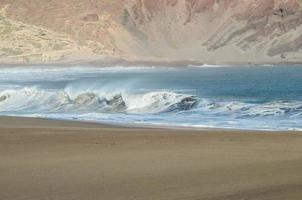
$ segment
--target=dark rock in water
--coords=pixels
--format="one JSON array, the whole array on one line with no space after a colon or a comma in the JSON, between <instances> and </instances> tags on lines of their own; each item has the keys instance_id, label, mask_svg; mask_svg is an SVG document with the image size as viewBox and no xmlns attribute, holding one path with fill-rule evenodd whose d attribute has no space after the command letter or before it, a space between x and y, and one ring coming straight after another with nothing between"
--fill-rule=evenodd
<instances>
[{"instance_id":1,"label":"dark rock in water","mask_svg":"<svg viewBox=\"0 0 302 200\"><path fill-rule=\"evenodd\" d=\"M168 111L183 110L190 110L196 107L198 102L198 100L193 96L189 96L191 97L186 97L181 100L180 102L173 105L168 108Z\"/></svg>"},{"instance_id":2,"label":"dark rock in water","mask_svg":"<svg viewBox=\"0 0 302 200\"><path fill-rule=\"evenodd\" d=\"M195 97L191 96L192 97L187 97L182 100L179 104L180 108L184 110L189 110L195 107L196 106L198 101L197 100Z\"/></svg>"},{"instance_id":3,"label":"dark rock in water","mask_svg":"<svg viewBox=\"0 0 302 200\"><path fill-rule=\"evenodd\" d=\"M0 96L0 102L7 100L9 97L9 95L2 95L4 96Z\"/></svg>"},{"instance_id":4,"label":"dark rock in water","mask_svg":"<svg viewBox=\"0 0 302 200\"><path fill-rule=\"evenodd\" d=\"M98 96L93 93L85 93L80 95L74 100L74 104L79 106L84 105L90 105L95 103L99 103L99 99Z\"/></svg>"},{"instance_id":5,"label":"dark rock in water","mask_svg":"<svg viewBox=\"0 0 302 200\"><path fill-rule=\"evenodd\" d=\"M106 104L110 107L107 108L107 111L112 112L122 112L126 110L126 105L121 94L114 96L112 99L106 100Z\"/></svg>"}]
</instances>

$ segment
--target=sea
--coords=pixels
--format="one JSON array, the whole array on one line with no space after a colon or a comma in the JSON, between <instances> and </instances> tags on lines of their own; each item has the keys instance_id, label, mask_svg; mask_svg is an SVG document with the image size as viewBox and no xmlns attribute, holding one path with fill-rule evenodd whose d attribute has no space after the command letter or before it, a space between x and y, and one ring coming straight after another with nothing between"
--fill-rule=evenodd
<instances>
[{"instance_id":1,"label":"sea","mask_svg":"<svg viewBox=\"0 0 302 200\"><path fill-rule=\"evenodd\" d=\"M71 67L56 65L58 66L5 66L0 68L0 116L17 116L82 121L110 124L149 126L183 127L194 128L213 128L251 130L286 131L287 130L302 131L302 66L293 65L195 65L166 67L162 66L125 66L101 67L76 65Z\"/></svg>"}]
</instances>

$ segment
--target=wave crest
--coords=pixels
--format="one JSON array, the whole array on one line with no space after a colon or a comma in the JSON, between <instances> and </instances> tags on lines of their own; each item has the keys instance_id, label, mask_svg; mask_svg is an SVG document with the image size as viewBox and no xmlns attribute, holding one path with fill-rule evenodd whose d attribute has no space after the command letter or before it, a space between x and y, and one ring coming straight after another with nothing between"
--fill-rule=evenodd
<instances>
[{"instance_id":1,"label":"wave crest","mask_svg":"<svg viewBox=\"0 0 302 200\"><path fill-rule=\"evenodd\" d=\"M298 101L277 101L259 104L255 104L236 101L218 101L206 99L200 99L193 95L176 93L167 91L147 92L140 94L133 94L124 92L101 93L85 91L74 96L63 90L46 90L34 88L26 88L17 90L8 90L0 92L0 112L42 113L119 113L142 114L170 113L177 112L192 112L201 116L214 116L216 115L239 118L273 117L284 116L302 116L302 102Z\"/></svg>"},{"instance_id":2,"label":"wave crest","mask_svg":"<svg viewBox=\"0 0 302 200\"><path fill-rule=\"evenodd\" d=\"M198 101L194 96L174 93L175 92L152 92L141 94L129 94L125 93L111 94L106 95L106 96L92 92L85 92L79 94L73 98L66 91L60 90L59 91L45 90L34 88L26 88L18 90L8 90L0 93L0 112L11 112L15 111L32 112L36 112L41 111L49 113L62 111L67 112L109 112L111 113L116 112L139 113L150 113L169 112L179 110L188 110L192 109L196 106Z\"/></svg>"}]
</instances>

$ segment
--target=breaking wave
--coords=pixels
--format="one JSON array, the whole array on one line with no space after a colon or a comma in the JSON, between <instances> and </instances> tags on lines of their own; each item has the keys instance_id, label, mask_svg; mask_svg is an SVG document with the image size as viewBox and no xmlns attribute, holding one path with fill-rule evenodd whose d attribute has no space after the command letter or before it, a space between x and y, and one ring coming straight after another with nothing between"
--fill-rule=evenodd
<instances>
[{"instance_id":1,"label":"breaking wave","mask_svg":"<svg viewBox=\"0 0 302 200\"><path fill-rule=\"evenodd\" d=\"M33 87L34 88L28 88L5 90L0 93L0 112L5 113L74 113L122 113L139 114L176 113L185 112L202 115L228 116L242 118L273 117L281 116L302 117L302 101L275 101L261 104L253 103L248 103L237 101L218 101L206 99L202 99L190 94L183 94L170 91L156 91L140 93L133 93L125 91L115 92L109 93L108 91L104 92L87 91L72 93L68 90L45 90Z\"/></svg>"},{"instance_id":2,"label":"breaking wave","mask_svg":"<svg viewBox=\"0 0 302 200\"><path fill-rule=\"evenodd\" d=\"M298 101L275 101L261 104L247 103L237 101L229 102L210 102L205 100L205 101L199 104L199 111L207 112L213 114L222 114L232 116L236 115L237 116L243 118L269 117L284 116L284 115L293 116L302 116L302 102Z\"/></svg>"},{"instance_id":3,"label":"breaking wave","mask_svg":"<svg viewBox=\"0 0 302 200\"><path fill-rule=\"evenodd\" d=\"M0 70L0 115L24 116L110 123L159 125L198 127L233 128L259 130L302 130L302 94L301 67L292 67L282 66L266 67L234 66L224 70L223 65L216 66L208 65L192 65L185 68L146 67L142 66L134 67L109 67L75 66L71 67L57 66L9 67Z\"/></svg>"},{"instance_id":4,"label":"breaking wave","mask_svg":"<svg viewBox=\"0 0 302 200\"><path fill-rule=\"evenodd\" d=\"M179 94L172 92L149 92L142 94L132 94L123 92L117 93L101 94L103 93L88 92L80 93L75 95L63 90L45 90L34 88L22 88L24 89L12 90L7 90L0 92L0 112L21 112L26 113L30 112L34 113L39 112L49 113L64 112L79 112L122 113L156 113L189 110L197 106L198 101L196 97L194 96L183 94Z\"/></svg>"}]
</instances>

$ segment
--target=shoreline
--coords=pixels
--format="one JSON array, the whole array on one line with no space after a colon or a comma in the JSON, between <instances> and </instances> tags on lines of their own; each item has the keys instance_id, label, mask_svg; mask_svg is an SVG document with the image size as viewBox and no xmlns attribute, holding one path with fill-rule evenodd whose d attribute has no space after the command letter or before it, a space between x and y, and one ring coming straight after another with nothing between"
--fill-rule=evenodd
<instances>
[{"instance_id":1,"label":"shoreline","mask_svg":"<svg viewBox=\"0 0 302 200\"><path fill-rule=\"evenodd\" d=\"M62 65L66 67L71 67L75 65L81 65L84 67L90 66L99 67L112 67L121 65L127 67L131 66L160 67L174 67L191 66L189 65L195 66L210 65L217 66L221 65L234 66L239 66L246 65L250 66L257 65L255 66L276 65L302 65L302 61L296 62L297 61L279 62L235 62L237 61L231 62L207 62L195 60L130 60L117 58L113 58L109 57L110 58L98 59L85 59L61 61L47 62L20 63L19 62L13 63L14 62L3 63L5 62L0 63L0 67L8 66L13 67L21 67L25 66L25 67L29 66L33 67L46 66L50 67L55 66Z\"/></svg>"},{"instance_id":2,"label":"shoreline","mask_svg":"<svg viewBox=\"0 0 302 200\"><path fill-rule=\"evenodd\" d=\"M29 120L27 121L35 120L49 122L59 123L63 123L80 124L89 126L93 125L94 126L106 127L117 128L126 128L132 129L130 128L147 129L155 129L170 130L193 131L207 131L212 132L210 131L216 132L214 131L233 132L240 132L259 133L263 134L264 133L278 133L276 134L285 133L298 133L296 134L302 133L302 130L280 130L258 129L254 129L232 128L221 128L209 127L203 126L205 127L191 126L179 126L175 125L163 124L131 123L117 123L119 122L114 123L114 122L110 123L93 121L84 121L73 119L61 119L51 118L19 116L12 116L0 115L0 121L3 120L9 121L11 119L16 119L24 121Z\"/></svg>"},{"instance_id":3,"label":"shoreline","mask_svg":"<svg viewBox=\"0 0 302 200\"><path fill-rule=\"evenodd\" d=\"M27 118L5 117L0 117L0 199L13 200L19 199L30 200L43 200L54 199L58 200L75 199L95 200L100 198L108 200L125 199L131 199L150 200L154 199L171 200L180 199L197 200L236 200L240 199L251 200L265 200L269 199L280 200L297 200L302 198L302 145L302 134L294 132L275 133L265 132L215 130L177 130L154 128L134 128L76 122Z\"/></svg>"}]
</instances>

